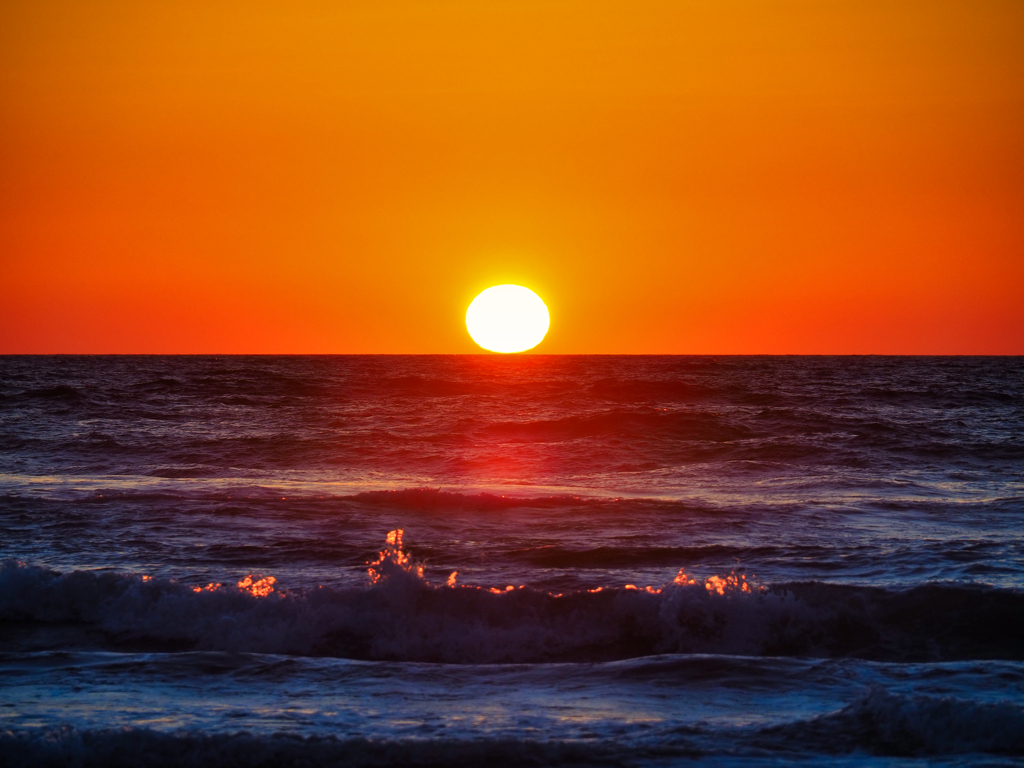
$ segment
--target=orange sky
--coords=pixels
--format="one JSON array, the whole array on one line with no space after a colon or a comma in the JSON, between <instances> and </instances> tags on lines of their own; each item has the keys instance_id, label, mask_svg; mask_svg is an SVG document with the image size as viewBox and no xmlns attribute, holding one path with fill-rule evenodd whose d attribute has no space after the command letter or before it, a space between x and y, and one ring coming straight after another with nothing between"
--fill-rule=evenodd
<instances>
[{"instance_id":1,"label":"orange sky","mask_svg":"<svg viewBox=\"0 0 1024 768\"><path fill-rule=\"evenodd\" d=\"M550 353L795 353L1024 354L1024 2L713 0L464 0L200 1L4 0L0 10L0 352L308 353L478 351L462 324L466 305L487 285L513 281L534 288L550 305L552 330L536 351Z\"/></svg>"}]
</instances>

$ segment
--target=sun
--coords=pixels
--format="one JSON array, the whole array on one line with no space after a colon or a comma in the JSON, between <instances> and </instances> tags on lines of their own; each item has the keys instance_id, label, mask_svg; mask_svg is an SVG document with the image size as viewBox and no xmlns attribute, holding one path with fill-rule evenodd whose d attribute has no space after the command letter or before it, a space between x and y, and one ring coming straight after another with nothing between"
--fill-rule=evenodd
<instances>
[{"instance_id":1,"label":"sun","mask_svg":"<svg viewBox=\"0 0 1024 768\"><path fill-rule=\"evenodd\" d=\"M478 345L490 351L501 353L515 353L531 349L539 343L547 333L550 322L548 310L541 298L531 290L522 286L507 284L490 287L481 292L471 303L466 314L466 323L469 334Z\"/></svg>"}]
</instances>

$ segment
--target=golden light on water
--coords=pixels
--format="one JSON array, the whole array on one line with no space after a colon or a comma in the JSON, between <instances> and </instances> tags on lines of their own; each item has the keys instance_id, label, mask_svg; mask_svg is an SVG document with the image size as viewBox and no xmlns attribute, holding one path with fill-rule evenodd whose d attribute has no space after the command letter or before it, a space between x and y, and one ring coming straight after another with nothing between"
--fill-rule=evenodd
<instances>
[{"instance_id":1,"label":"golden light on water","mask_svg":"<svg viewBox=\"0 0 1024 768\"><path fill-rule=\"evenodd\" d=\"M542 299L530 289L522 286L506 284L491 287L481 292L470 305L466 314L466 323L469 334L478 345L487 350L500 353L513 353L525 351L534 347L541 342L549 329L550 321L548 310Z\"/></svg>"}]
</instances>

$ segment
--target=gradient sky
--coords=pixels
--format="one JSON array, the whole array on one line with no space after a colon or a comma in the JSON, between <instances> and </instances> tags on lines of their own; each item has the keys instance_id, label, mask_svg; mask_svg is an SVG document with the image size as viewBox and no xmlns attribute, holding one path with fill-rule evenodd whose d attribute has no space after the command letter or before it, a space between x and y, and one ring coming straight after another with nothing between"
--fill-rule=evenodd
<instances>
[{"instance_id":1,"label":"gradient sky","mask_svg":"<svg viewBox=\"0 0 1024 768\"><path fill-rule=\"evenodd\" d=\"M1024 354L1024 1L582 0L352 0L348 2L4 0L0 10L0 352L248 353L479 352L464 329L463 314L474 294L493 283L516 282L536 290L551 308L552 330L536 351L551 353L809 353Z\"/></svg>"}]
</instances>

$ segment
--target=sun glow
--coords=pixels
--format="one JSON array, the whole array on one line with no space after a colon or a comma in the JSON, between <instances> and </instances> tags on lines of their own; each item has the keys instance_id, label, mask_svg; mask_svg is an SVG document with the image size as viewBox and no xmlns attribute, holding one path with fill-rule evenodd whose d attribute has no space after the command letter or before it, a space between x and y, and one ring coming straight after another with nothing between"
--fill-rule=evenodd
<instances>
[{"instance_id":1,"label":"sun glow","mask_svg":"<svg viewBox=\"0 0 1024 768\"><path fill-rule=\"evenodd\" d=\"M491 287L481 292L470 305L466 314L466 323L469 334L478 345L490 351L502 353L515 353L531 349L542 340L548 331L550 320L547 307L538 295L531 290L522 286L507 284Z\"/></svg>"}]
</instances>

